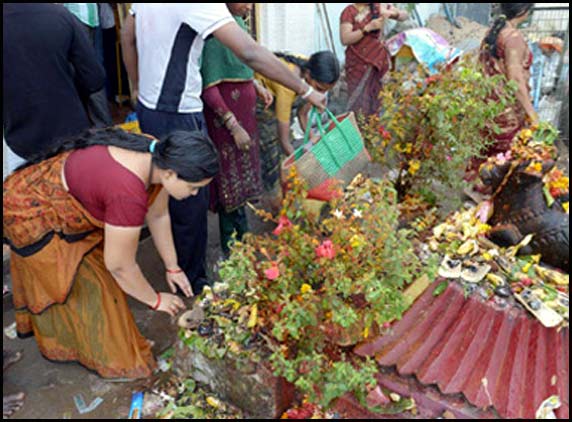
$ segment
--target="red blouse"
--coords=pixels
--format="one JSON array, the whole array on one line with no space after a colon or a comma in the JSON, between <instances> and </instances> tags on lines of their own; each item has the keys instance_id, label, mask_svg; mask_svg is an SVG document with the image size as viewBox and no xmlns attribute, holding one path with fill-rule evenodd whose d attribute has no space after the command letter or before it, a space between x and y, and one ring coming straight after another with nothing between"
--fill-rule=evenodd
<instances>
[{"instance_id":1,"label":"red blouse","mask_svg":"<svg viewBox=\"0 0 572 422\"><path fill-rule=\"evenodd\" d=\"M129 227L138 227L143 226L148 209L148 193L142 180L135 174L116 161L109 152L108 147L104 146L94 146L75 151L68 157L64 168L65 178L71 195L80 202L93 217L105 223L116 226Z\"/></svg>"}]
</instances>

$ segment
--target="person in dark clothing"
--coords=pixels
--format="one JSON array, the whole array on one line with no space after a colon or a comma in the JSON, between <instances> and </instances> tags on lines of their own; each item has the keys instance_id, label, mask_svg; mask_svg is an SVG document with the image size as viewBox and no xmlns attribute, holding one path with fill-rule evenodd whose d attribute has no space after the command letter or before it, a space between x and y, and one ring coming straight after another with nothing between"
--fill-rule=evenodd
<instances>
[{"instance_id":1,"label":"person in dark clothing","mask_svg":"<svg viewBox=\"0 0 572 422\"><path fill-rule=\"evenodd\" d=\"M25 160L29 160L37 155L54 148L65 138L78 134L90 127L90 122L80 99L103 88L105 83L105 73L97 58L89 39L78 20L61 5L34 3L3 3L3 123L6 142L10 149Z\"/></svg>"},{"instance_id":2,"label":"person in dark clothing","mask_svg":"<svg viewBox=\"0 0 572 422\"><path fill-rule=\"evenodd\" d=\"M63 3L64 6L80 21L81 25L85 30L93 46L96 57L102 66L104 66L102 28L100 22L99 11L99 7L98 3ZM112 126L113 122L107 99L106 86L87 97L81 99L87 112L92 128L103 128Z\"/></svg>"}]
</instances>

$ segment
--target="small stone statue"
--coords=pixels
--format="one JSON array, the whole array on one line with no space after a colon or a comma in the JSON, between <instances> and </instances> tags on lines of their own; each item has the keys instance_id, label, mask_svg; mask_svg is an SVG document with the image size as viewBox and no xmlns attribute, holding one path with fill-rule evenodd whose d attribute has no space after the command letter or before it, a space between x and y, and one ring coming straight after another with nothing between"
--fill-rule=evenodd
<instances>
[{"instance_id":1,"label":"small stone statue","mask_svg":"<svg viewBox=\"0 0 572 422\"><path fill-rule=\"evenodd\" d=\"M488 237L500 246L507 247L519 244L526 235L533 234L533 239L529 246L519 251L524 254L542 254L542 262L569 272L569 216L565 211L562 205L568 198L556 198L555 202L549 206L544 193L544 186L543 177L554 168L555 164L554 160L547 160L538 165L537 171L530 171L531 161L509 161L502 164L487 164L482 167L480 173L481 179L485 185L492 187L493 191L494 211L489 223L493 228Z\"/></svg>"}]
</instances>

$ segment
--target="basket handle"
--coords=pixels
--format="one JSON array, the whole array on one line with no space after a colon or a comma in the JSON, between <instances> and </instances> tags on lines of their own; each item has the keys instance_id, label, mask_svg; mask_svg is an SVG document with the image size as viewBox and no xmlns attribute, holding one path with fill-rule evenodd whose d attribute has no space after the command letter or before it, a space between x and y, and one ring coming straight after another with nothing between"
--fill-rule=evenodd
<instances>
[{"instance_id":1,"label":"basket handle","mask_svg":"<svg viewBox=\"0 0 572 422\"><path fill-rule=\"evenodd\" d=\"M353 154L355 152L350 142L349 142L336 117L327 107L325 110L328 116L334 123L337 129L339 129L348 147ZM310 117L308 121L303 142L301 148L308 143L309 139L310 132L314 118L317 116L317 107L313 106L310 113ZM319 133L322 137L326 134L322 124L321 118L318 115L317 121L317 125Z\"/></svg>"}]
</instances>

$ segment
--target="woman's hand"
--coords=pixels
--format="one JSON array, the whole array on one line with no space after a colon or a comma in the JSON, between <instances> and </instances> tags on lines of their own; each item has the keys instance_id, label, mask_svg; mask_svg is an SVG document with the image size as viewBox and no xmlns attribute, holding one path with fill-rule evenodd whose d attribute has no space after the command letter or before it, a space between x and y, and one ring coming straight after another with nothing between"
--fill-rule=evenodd
<instances>
[{"instance_id":1,"label":"woman's hand","mask_svg":"<svg viewBox=\"0 0 572 422\"><path fill-rule=\"evenodd\" d=\"M159 311L167 313L171 316L174 317L180 312L186 309L182 299L177 296L173 294L165 293L159 293L160 299L160 303L157 309Z\"/></svg>"},{"instance_id":2,"label":"woman's hand","mask_svg":"<svg viewBox=\"0 0 572 422\"><path fill-rule=\"evenodd\" d=\"M258 83L255 83L255 87L258 98L263 102L265 106L265 110L267 110L272 104L274 100L274 98L270 91Z\"/></svg>"},{"instance_id":3,"label":"woman's hand","mask_svg":"<svg viewBox=\"0 0 572 422\"><path fill-rule=\"evenodd\" d=\"M291 143L287 143L289 144L283 145L283 151L286 156L289 156L293 154L295 150Z\"/></svg>"},{"instance_id":4,"label":"woman's hand","mask_svg":"<svg viewBox=\"0 0 572 422\"><path fill-rule=\"evenodd\" d=\"M309 141L313 144L315 145L321 139L321 135L320 134L316 132L312 132L309 137Z\"/></svg>"},{"instance_id":5,"label":"woman's hand","mask_svg":"<svg viewBox=\"0 0 572 422\"><path fill-rule=\"evenodd\" d=\"M380 16L386 19L391 19L401 21L403 21L409 18L409 13L403 10L402 10L391 4L386 4L384 8L383 6L380 11Z\"/></svg>"},{"instance_id":6,"label":"woman's hand","mask_svg":"<svg viewBox=\"0 0 572 422\"><path fill-rule=\"evenodd\" d=\"M323 94L319 92L314 90L306 100L310 103L315 106L322 112L326 109L326 96Z\"/></svg>"},{"instance_id":7,"label":"woman's hand","mask_svg":"<svg viewBox=\"0 0 572 422\"><path fill-rule=\"evenodd\" d=\"M364 32L370 32L382 30L384 18L380 16L380 18L375 19L370 22L364 26Z\"/></svg>"},{"instance_id":8,"label":"woman's hand","mask_svg":"<svg viewBox=\"0 0 572 422\"><path fill-rule=\"evenodd\" d=\"M537 126L539 123L539 118L537 113L535 112L527 115L528 122L530 127Z\"/></svg>"},{"instance_id":9,"label":"woman's hand","mask_svg":"<svg viewBox=\"0 0 572 422\"><path fill-rule=\"evenodd\" d=\"M236 145L239 150L245 152L249 151L252 144L252 141L249 135L243 127L238 124L232 129L231 133L234 139Z\"/></svg>"},{"instance_id":10,"label":"woman's hand","mask_svg":"<svg viewBox=\"0 0 572 422\"><path fill-rule=\"evenodd\" d=\"M167 282L172 293L176 293L177 289L176 290L177 285L185 295L187 297L192 297L193 295L192 289L189 281L185 273L181 269L173 272L167 272L166 279L167 277Z\"/></svg>"}]
</instances>

